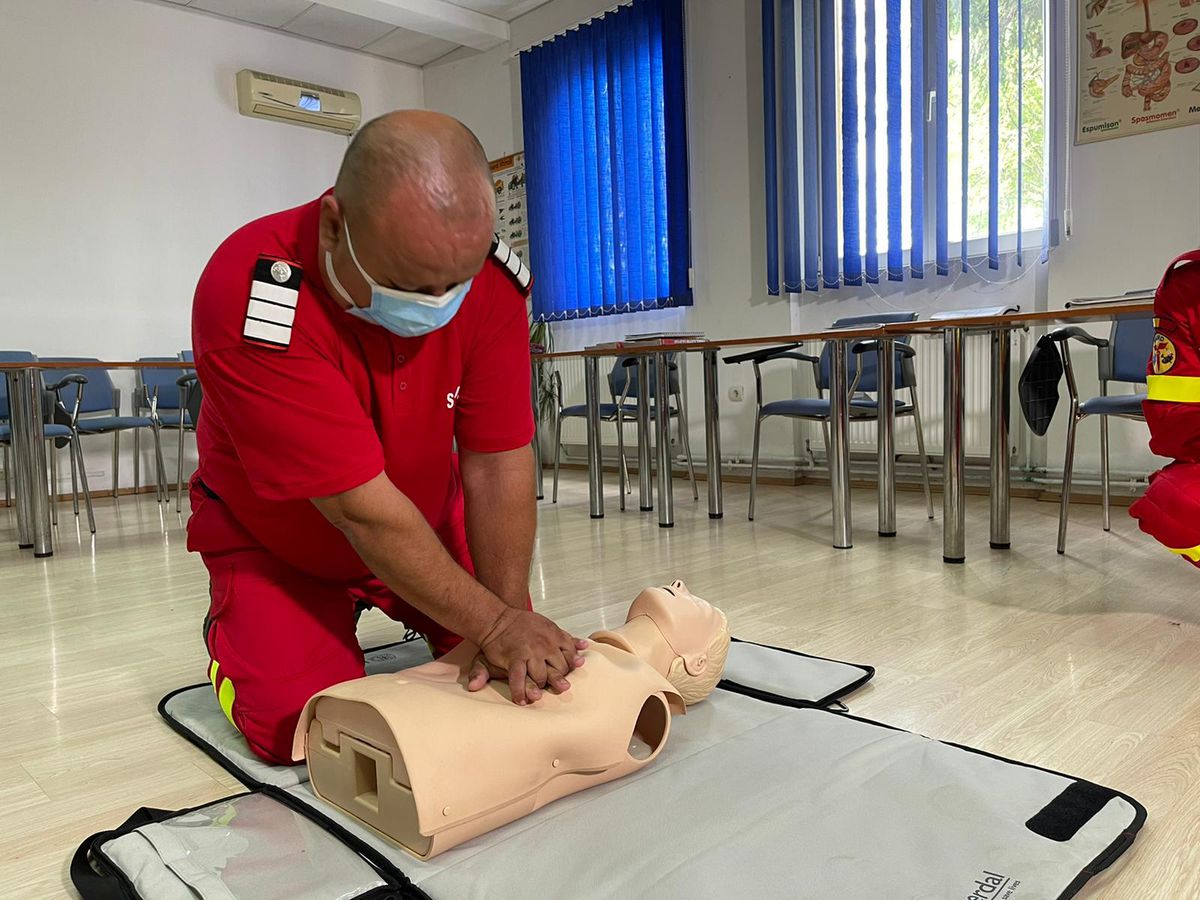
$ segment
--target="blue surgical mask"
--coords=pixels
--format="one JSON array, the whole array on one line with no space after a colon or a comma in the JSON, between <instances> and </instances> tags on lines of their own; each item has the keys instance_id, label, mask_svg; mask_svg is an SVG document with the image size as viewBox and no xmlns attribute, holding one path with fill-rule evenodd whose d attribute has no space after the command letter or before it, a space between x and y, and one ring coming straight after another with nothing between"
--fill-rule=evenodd
<instances>
[{"instance_id":1,"label":"blue surgical mask","mask_svg":"<svg viewBox=\"0 0 1200 900\"><path fill-rule=\"evenodd\" d=\"M383 287L373 280L365 271L357 259L350 238L347 225L342 224L351 258L361 275L371 288L371 302L368 308L358 307L338 279L333 266L332 255L327 251L325 257L326 270L335 289L349 305L347 313L384 328L402 337L414 337L424 335L443 327L455 316L474 281L470 279L438 296Z\"/></svg>"}]
</instances>

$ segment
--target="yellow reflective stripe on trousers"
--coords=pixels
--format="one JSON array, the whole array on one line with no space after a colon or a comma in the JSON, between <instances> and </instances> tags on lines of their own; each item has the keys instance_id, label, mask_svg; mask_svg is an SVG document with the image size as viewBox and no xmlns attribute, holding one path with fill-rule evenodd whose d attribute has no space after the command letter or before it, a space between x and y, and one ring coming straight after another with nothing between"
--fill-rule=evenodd
<instances>
[{"instance_id":1,"label":"yellow reflective stripe on trousers","mask_svg":"<svg viewBox=\"0 0 1200 900\"><path fill-rule=\"evenodd\" d=\"M214 660L211 663L209 671L209 679L216 690L216 680L219 669L219 663Z\"/></svg>"},{"instance_id":2,"label":"yellow reflective stripe on trousers","mask_svg":"<svg viewBox=\"0 0 1200 900\"><path fill-rule=\"evenodd\" d=\"M1173 553L1187 558L1194 562L1200 562L1200 545L1187 549L1183 549L1167 548Z\"/></svg>"},{"instance_id":3,"label":"yellow reflective stripe on trousers","mask_svg":"<svg viewBox=\"0 0 1200 900\"><path fill-rule=\"evenodd\" d=\"M236 728L232 715L232 709L235 698L235 689L232 682L227 677L221 684L217 693L219 703L224 713L232 725Z\"/></svg>"},{"instance_id":4,"label":"yellow reflective stripe on trousers","mask_svg":"<svg viewBox=\"0 0 1200 900\"><path fill-rule=\"evenodd\" d=\"M1148 375L1147 380L1148 391L1146 399L1154 401L1189 403L1200 403L1200 377L1190 376L1158 375Z\"/></svg>"}]
</instances>

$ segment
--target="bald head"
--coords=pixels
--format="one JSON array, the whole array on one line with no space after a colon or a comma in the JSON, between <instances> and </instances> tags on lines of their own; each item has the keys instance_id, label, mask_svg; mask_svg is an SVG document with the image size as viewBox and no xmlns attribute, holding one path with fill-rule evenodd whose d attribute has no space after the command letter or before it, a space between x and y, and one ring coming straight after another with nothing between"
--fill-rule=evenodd
<instances>
[{"instance_id":1,"label":"bald head","mask_svg":"<svg viewBox=\"0 0 1200 900\"><path fill-rule=\"evenodd\" d=\"M425 110L398 110L370 121L355 135L344 157L335 186L335 195L344 206L380 212L387 207L389 196L398 191L410 191L443 215L460 216L478 212L480 184L490 185L490 176L486 155L477 138L465 125L450 116Z\"/></svg>"},{"instance_id":2,"label":"bald head","mask_svg":"<svg viewBox=\"0 0 1200 900\"><path fill-rule=\"evenodd\" d=\"M462 282L479 271L490 246L495 218L495 198L485 153L475 135L457 119L425 110L399 110L374 119L359 130L345 153L332 198L326 198L322 218L322 245L337 257L348 224L356 257L372 279L386 286L432 293Z\"/></svg>"}]
</instances>

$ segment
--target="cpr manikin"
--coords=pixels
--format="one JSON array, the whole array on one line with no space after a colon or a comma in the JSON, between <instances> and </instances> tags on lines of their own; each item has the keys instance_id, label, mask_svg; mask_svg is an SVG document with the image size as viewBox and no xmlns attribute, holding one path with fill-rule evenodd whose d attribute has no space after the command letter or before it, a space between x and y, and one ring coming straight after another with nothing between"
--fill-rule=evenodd
<instances>
[{"instance_id":1,"label":"cpr manikin","mask_svg":"<svg viewBox=\"0 0 1200 900\"><path fill-rule=\"evenodd\" d=\"M467 644L430 663L391 674L370 676L336 685L312 697L297 725L295 756L306 755L312 787L318 795L424 859L526 815L556 799L622 777L652 762L666 745L672 715L709 696L722 676L730 640L726 616L676 581L667 587L645 589L634 601L622 626L592 634L585 665L571 674L571 689L560 696L547 691L538 702L521 708L511 702L507 682L494 681L478 692L466 691L467 675L478 650Z\"/></svg>"}]
</instances>

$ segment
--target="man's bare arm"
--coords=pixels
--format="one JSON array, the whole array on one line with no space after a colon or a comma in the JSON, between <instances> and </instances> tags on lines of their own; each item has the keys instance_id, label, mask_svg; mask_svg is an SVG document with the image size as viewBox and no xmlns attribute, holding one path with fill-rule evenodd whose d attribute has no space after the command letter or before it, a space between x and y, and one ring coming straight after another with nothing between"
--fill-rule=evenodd
<instances>
[{"instance_id":1,"label":"man's bare arm","mask_svg":"<svg viewBox=\"0 0 1200 900\"><path fill-rule=\"evenodd\" d=\"M490 664L508 673L513 699L519 703L536 699L541 693L526 686L526 677L537 687L547 685L553 672L564 676L581 663L577 641L543 616L510 606L464 570L451 557L412 502L394 486L383 472L373 479L344 493L311 501L326 518L344 534L372 572L401 597L450 630L480 647Z\"/></svg>"},{"instance_id":2,"label":"man's bare arm","mask_svg":"<svg viewBox=\"0 0 1200 900\"><path fill-rule=\"evenodd\" d=\"M524 609L528 600L529 576L537 518L532 448L528 446L511 451L495 453L478 453L460 449L460 466L464 489L467 539L478 580L510 606Z\"/></svg>"}]
</instances>

